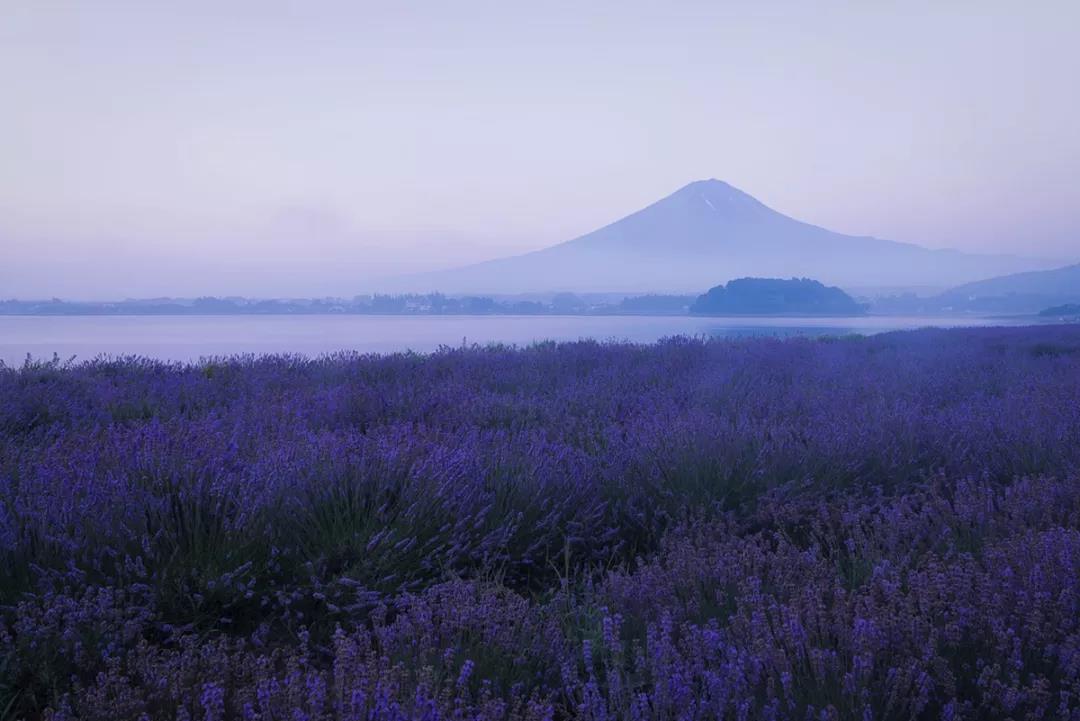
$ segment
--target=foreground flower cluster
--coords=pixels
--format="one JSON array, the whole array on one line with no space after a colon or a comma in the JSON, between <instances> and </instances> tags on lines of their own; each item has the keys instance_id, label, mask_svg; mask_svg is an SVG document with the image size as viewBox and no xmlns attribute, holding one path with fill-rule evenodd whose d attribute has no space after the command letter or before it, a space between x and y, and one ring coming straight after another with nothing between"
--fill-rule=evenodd
<instances>
[{"instance_id":1,"label":"foreground flower cluster","mask_svg":"<svg viewBox=\"0 0 1080 721\"><path fill-rule=\"evenodd\" d=\"M652 346L583 342L529 347L448 349L431 355L231 358L183 366L132 359L0 369L0 719L576 719L1080 719L1080 326L916 332L829 340L666 341Z\"/></svg>"}]
</instances>

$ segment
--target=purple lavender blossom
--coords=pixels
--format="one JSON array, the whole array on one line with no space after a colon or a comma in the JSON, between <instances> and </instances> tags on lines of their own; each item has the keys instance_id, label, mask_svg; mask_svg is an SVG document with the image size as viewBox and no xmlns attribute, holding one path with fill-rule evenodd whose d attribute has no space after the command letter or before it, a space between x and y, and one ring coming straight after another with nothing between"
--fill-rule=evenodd
<instances>
[{"instance_id":1,"label":"purple lavender blossom","mask_svg":"<svg viewBox=\"0 0 1080 721\"><path fill-rule=\"evenodd\" d=\"M833 340L669 340L650 346L593 343L451 349L428 355L230 358L185 367L132 358L0 371L0 718L29 719L753 719L1080 719L1080 327L1038 327L916 332Z\"/></svg>"}]
</instances>

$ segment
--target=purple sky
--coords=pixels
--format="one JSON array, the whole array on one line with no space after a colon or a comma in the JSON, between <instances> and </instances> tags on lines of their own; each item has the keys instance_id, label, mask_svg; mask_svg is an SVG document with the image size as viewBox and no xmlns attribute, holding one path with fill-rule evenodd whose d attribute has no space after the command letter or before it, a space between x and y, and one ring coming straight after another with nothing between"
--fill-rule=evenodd
<instances>
[{"instance_id":1,"label":"purple sky","mask_svg":"<svg viewBox=\"0 0 1080 721\"><path fill-rule=\"evenodd\" d=\"M65 2L51 1L0 4L0 297L109 297L175 294L324 295L363 292L365 277L455 265L555 244L610 222L698 178L722 178L782 212L830 229L966 250L1080 260L1080 42L1080 3L1064 0L1029 2L640 2L633 0L518 2Z\"/></svg>"}]
</instances>

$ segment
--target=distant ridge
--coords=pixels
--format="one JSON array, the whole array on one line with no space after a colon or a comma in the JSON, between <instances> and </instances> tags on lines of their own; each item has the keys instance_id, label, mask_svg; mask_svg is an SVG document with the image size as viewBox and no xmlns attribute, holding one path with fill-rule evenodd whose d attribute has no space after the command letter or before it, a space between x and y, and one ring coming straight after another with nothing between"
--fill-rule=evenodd
<instances>
[{"instance_id":1,"label":"distant ridge","mask_svg":"<svg viewBox=\"0 0 1080 721\"><path fill-rule=\"evenodd\" d=\"M1033 295L1074 299L1080 301L1080 263L1050 270L1017 273L965 284L952 289L943 295L950 297L989 297L1013 295Z\"/></svg>"},{"instance_id":2,"label":"distant ridge","mask_svg":"<svg viewBox=\"0 0 1080 721\"><path fill-rule=\"evenodd\" d=\"M950 290L937 297L940 304L946 307L988 312L1019 313L1037 312L1052 306L1080 303L1080 264L1049 270L1018 273L966 284Z\"/></svg>"},{"instance_id":3,"label":"distant ridge","mask_svg":"<svg viewBox=\"0 0 1080 721\"><path fill-rule=\"evenodd\" d=\"M891 314L946 314L967 313L1005 315L1031 315L1053 307L1080 303L1080 263L1050 270L1016 273L965 284L928 297L917 297L912 294L904 294L876 299L872 305L872 312Z\"/></svg>"},{"instance_id":4,"label":"distant ridge","mask_svg":"<svg viewBox=\"0 0 1080 721\"><path fill-rule=\"evenodd\" d=\"M908 243L840 234L785 216L724 181L709 179L690 183L669 196L600 229L546 249L451 270L412 276L393 284L393 290L505 293L559 291L645 292L650 291L700 292L721 282L744 276L812 277L829 284L853 287L928 285L943 287L1018 271L1052 267L1052 262L1006 256L968 254L950 250L932 250Z\"/></svg>"}]
</instances>

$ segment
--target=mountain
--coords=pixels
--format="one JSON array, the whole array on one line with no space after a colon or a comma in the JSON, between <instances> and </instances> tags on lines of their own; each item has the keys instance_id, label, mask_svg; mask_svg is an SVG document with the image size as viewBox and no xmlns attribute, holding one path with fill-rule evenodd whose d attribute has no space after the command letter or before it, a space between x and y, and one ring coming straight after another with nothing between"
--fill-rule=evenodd
<instances>
[{"instance_id":1,"label":"mountain","mask_svg":"<svg viewBox=\"0 0 1080 721\"><path fill-rule=\"evenodd\" d=\"M979 311L1020 313L1035 312L1054 306L1080 302L1080 263L1052 270L1017 273L966 284L952 289L936 297L941 304L953 308Z\"/></svg>"},{"instance_id":2,"label":"mountain","mask_svg":"<svg viewBox=\"0 0 1080 721\"><path fill-rule=\"evenodd\" d=\"M920 297L910 293L876 298L871 305L871 311L878 314L948 314L965 313L988 314L1027 314L1036 313L1054 306L1062 306L1080 302L1080 264L1050 270L1015 273L964 284L939 294Z\"/></svg>"},{"instance_id":3,"label":"mountain","mask_svg":"<svg viewBox=\"0 0 1080 721\"><path fill-rule=\"evenodd\" d=\"M501 293L556 291L606 291L617 292L684 291L699 292L720 282L744 276L812 277L830 284L865 287L930 285L943 287L1009 272L1046 268L1049 263L1016 257L968 254L950 250L931 250L912 244L840 234L783 215L727 183L714 179L693 182L672 194L620 220L578 238L542 250L447 271L413 276L395 289Z\"/></svg>"},{"instance_id":4,"label":"mountain","mask_svg":"<svg viewBox=\"0 0 1080 721\"><path fill-rule=\"evenodd\" d=\"M1080 318L1080 304L1066 304L1047 308L1039 312L1039 316L1053 318Z\"/></svg>"},{"instance_id":5,"label":"mountain","mask_svg":"<svg viewBox=\"0 0 1080 721\"><path fill-rule=\"evenodd\" d=\"M1075 299L1080 300L1080 263L1050 270L1017 273L964 284L943 293L943 297L970 298L1031 295Z\"/></svg>"}]
</instances>

